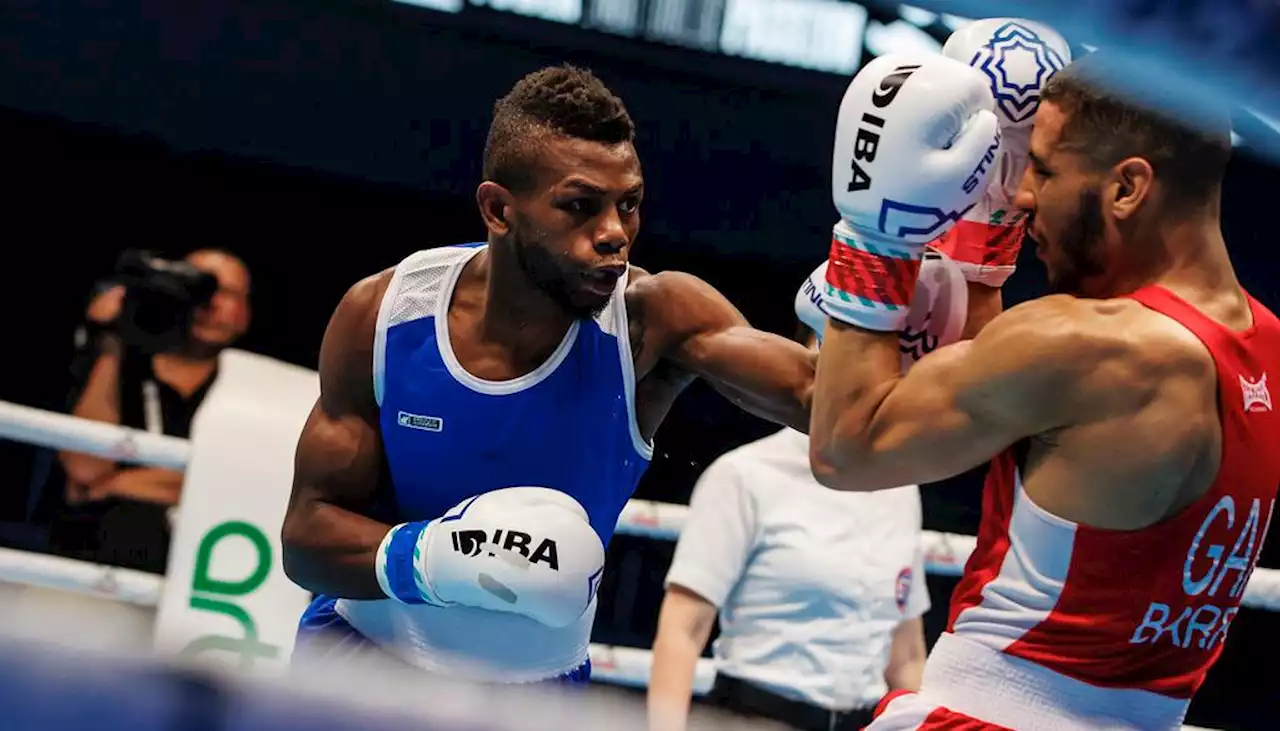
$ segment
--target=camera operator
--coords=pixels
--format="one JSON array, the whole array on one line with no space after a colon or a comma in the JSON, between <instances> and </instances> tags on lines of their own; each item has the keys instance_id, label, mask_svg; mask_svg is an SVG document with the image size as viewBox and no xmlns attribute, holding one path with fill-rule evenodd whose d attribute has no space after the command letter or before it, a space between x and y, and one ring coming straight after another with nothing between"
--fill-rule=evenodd
<instances>
[{"instance_id":1,"label":"camera operator","mask_svg":"<svg viewBox=\"0 0 1280 731\"><path fill-rule=\"evenodd\" d=\"M240 259L223 250L203 249L190 253L182 262L169 262L135 250L123 253L114 276L98 285L86 312L83 381L77 384L71 411L76 416L178 437L188 437L192 419L216 376L219 353L244 335L250 319L248 270ZM166 568L169 538L168 510L178 503L183 477L180 471L121 464L93 455L65 452L58 455L67 475L65 509L55 518L50 540L53 552L86 560L163 574Z\"/></svg>"}]
</instances>

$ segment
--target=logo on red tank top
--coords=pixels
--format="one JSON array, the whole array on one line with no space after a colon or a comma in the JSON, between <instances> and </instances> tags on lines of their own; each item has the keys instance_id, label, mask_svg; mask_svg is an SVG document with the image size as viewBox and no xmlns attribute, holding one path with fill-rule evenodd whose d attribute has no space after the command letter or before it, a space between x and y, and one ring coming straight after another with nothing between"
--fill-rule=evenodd
<instances>
[{"instance_id":1,"label":"logo on red tank top","mask_svg":"<svg viewBox=\"0 0 1280 731\"><path fill-rule=\"evenodd\" d=\"M1129 643L1154 645L1167 642L1178 648L1211 650L1224 640L1261 550L1274 509L1274 500L1267 505L1265 516L1263 501L1255 497L1240 504L1230 495L1223 495L1206 515L1187 550L1181 572L1181 596L1169 597L1168 603L1151 601L1141 622L1134 630Z\"/></svg>"},{"instance_id":2,"label":"logo on red tank top","mask_svg":"<svg viewBox=\"0 0 1280 731\"><path fill-rule=\"evenodd\" d=\"M1251 412L1272 411L1273 409L1271 397L1267 385L1267 374L1263 373L1257 381L1251 381L1241 375L1239 379L1243 394L1245 412Z\"/></svg>"}]
</instances>

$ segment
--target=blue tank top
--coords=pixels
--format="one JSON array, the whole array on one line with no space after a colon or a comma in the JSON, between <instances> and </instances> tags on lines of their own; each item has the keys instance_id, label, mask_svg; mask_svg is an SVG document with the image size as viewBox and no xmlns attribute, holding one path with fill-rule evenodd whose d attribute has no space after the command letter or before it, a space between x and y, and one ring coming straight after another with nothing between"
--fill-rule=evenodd
<instances>
[{"instance_id":1,"label":"blue tank top","mask_svg":"<svg viewBox=\"0 0 1280 731\"><path fill-rule=\"evenodd\" d=\"M529 374L504 382L485 381L467 372L454 355L448 331L448 310L462 267L484 248L483 243L426 250L410 255L396 267L378 313L374 345L373 379L384 451L391 478L371 509L374 518L391 523L434 519L470 496L512 486L548 487L569 494L583 506L603 545L608 546L619 516L651 461L652 445L642 438L635 420L635 380L625 304L626 277L621 279L607 306L595 317L574 322L550 358ZM528 662L536 664L542 651L552 658L585 656L593 610L577 626L560 630L528 628ZM464 609L427 611L432 623L419 629L417 640L440 646L476 624L510 622L512 617ZM321 629L334 619L335 597L317 596L301 619L300 630Z\"/></svg>"},{"instance_id":2,"label":"blue tank top","mask_svg":"<svg viewBox=\"0 0 1280 731\"><path fill-rule=\"evenodd\" d=\"M465 264L484 248L483 244L426 250L410 256L397 267L380 309L374 348L374 389L381 411L380 425L385 454L391 474L396 517L400 521L433 519L468 497L509 486L551 487L573 497L586 508L592 526L607 548L619 515L651 460L652 448L640 435L634 416L634 375L624 295L625 277L600 315L574 322L553 354L537 369L512 381L486 381L467 372L456 359L450 341L447 315L454 287Z\"/></svg>"}]
</instances>

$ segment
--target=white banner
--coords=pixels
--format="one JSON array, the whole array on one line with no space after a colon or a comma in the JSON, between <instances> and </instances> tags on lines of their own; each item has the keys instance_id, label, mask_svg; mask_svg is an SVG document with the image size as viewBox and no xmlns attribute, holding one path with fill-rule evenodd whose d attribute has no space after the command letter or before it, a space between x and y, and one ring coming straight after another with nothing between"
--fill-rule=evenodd
<instances>
[{"instance_id":1,"label":"white banner","mask_svg":"<svg viewBox=\"0 0 1280 731\"><path fill-rule=\"evenodd\" d=\"M218 377L193 420L191 453L172 541L165 585L158 609L155 641L158 652L214 661L250 673L275 674L283 670L291 652L298 618L309 600L309 594L289 580L282 569L280 531L290 492L297 438L320 391L317 372L241 351L226 351L221 358Z\"/></svg>"}]
</instances>

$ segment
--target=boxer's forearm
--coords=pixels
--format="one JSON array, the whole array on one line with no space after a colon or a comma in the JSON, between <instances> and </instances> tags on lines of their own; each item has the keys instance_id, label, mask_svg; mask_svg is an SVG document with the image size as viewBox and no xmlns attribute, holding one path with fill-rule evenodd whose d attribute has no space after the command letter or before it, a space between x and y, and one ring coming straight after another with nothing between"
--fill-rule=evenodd
<instances>
[{"instance_id":1,"label":"boxer's forearm","mask_svg":"<svg viewBox=\"0 0 1280 731\"><path fill-rule=\"evenodd\" d=\"M803 431L807 431L816 355L803 346L780 336L752 328L746 318L719 292L695 276L676 272L666 272L645 278L630 292L627 306L633 318L630 335L635 340L657 345L663 359L682 371L703 379L723 396L755 416Z\"/></svg>"},{"instance_id":2,"label":"boxer's forearm","mask_svg":"<svg viewBox=\"0 0 1280 731\"><path fill-rule=\"evenodd\" d=\"M838 487L845 475L867 467L866 463L877 436L872 430L875 415L881 403L901 377L901 359L897 333L866 330L831 319L826 329L815 385L809 435L815 477L828 486Z\"/></svg>"},{"instance_id":3,"label":"boxer's forearm","mask_svg":"<svg viewBox=\"0 0 1280 731\"><path fill-rule=\"evenodd\" d=\"M782 337L745 326L736 326L690 339L676 358L682 366L705 379L718 392L744 410L760 418L804 432L808 432L817 354L799 344Z\"/></svg>"},{"instance_id":4,"label":"boxer's forearm","mask_svg":"<svg viewBox=\"0 0 1280 731\"><path fill-rule=\"evenodd\" d=\"M861 329L833 320L826 330L828 340L824 345L819 372L814 391L814 413L811 423L811 442L830 479L839 481L846 470L867 470L874 439L880 436L874 425L877 409L900 380L902 367L898 339L895 334ZM961 340L971 340L1003 311L1001 289L970 281L968 285L968 310Z\"/></svg>"},{"instance_id":5,"label":"boxer's forearm","mask_svg":"<svg viewBox=\"0 0 1280 731\"><path fill-rule=\"evenodd\" d=\"M783 385L771 383L755 388L724 381L711 381L713 388L719 393L740 408L754 416L776 424L789 427L803 433L808 433L810 422L810 407L813 396L813 374L809 373L797 379L789 376L778 381Z\"/></svg>"},{"instance_id":6,"label":"boxer's forearm","mask_svg":"<svg viewBox=\"0 0 1280 731\"><path fill-rule=\"evenodd\" d=\"M917 361L906 373L900 373L890 334L879 334L831 321L819 368L809 460L816 480L835 489L867 491L940 481L982 464L1023 438L1099 418L1081 404L1106 404L1106 409L1116 409L1117 399L1134 399L1132 378L1097 377L1097 373L1125 373L1128 344L1111 320L1100 317L1081 325L1090 304L1068 296L1051 296L1024 303L994 318L974 339L943 346ZM1086 393L1096 393L1098 398L1084 399Z\"/></svg>"},{"instance_id":7,"label":"boxer's forearm","mask_svg":"<svg viewBox=\"0 0 1280 731\"><path fill-rule=\"evenodd\" d=\"M378 549L390 526L331 504L317 501L292 511L285 523L283 535L283 564L287 575L301 587L318 594L358 600L374 600L387 598L378 582L375 568Z\"/></svg>"}]
</instances>

